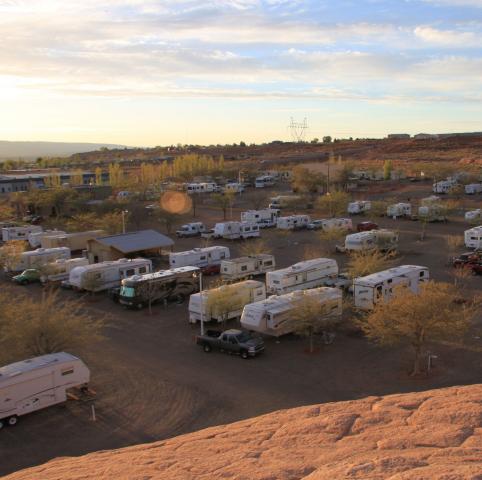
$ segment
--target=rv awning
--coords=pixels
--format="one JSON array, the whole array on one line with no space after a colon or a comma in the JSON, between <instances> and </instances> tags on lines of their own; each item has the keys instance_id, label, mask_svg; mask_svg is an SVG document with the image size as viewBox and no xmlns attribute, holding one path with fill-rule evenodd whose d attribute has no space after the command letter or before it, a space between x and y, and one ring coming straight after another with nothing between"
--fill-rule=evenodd
<instances>
[{"instance_id":1,"label":"rv awning","mask_svg":"<svg viewBox=\"0 0 482 480\"><path fill-rule=\"evenodd\" d=\"M144 230L140 231L98 238L95 241L103 245L114 248L119 251L126 254L141 251L170 247L174 245L174 241L168 237L154 230Z\"/></svg>"}]
</instances>

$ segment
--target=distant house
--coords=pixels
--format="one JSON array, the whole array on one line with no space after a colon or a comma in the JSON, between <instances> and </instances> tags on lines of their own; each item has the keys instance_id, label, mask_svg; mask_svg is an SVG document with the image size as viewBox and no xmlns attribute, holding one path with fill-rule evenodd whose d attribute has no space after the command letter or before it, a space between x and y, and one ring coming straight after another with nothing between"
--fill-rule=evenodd
<instances>
[{"instance_id":1,"label":"distant house","mask_svg":"<svg viewBox=\"0 0 482 480\"><path fill-rule=\"evenodd\" d=\"M163 251L171 251L174 244L174 241L168 237L154 230L144 230L140 231L102 237L87 241L87 256L90 263L95 263L123 258L148 257L158 256L162 255Z\"/></svg>"},{"instance_id":2,"label":"distant house","mask_svg":"<svg viewBox=\"0 0 482 480\"><path fill-rule=\"evenodd\" d=\"M389 139L411 139L410 134L407 134L403 133L401 134L390 134L386 137Z\"/></svg>"},{"instance_id":3,"label":"distant house","mask_svg":"<svg viewBox=\"0 0 482 480\"><path fill-rule=\"evenodd\" d=\"M414 135L414 137L413 138L417 140L426 139L437 139L440 137L436 134L421 133Z\"/></svg>"}]
</instances>

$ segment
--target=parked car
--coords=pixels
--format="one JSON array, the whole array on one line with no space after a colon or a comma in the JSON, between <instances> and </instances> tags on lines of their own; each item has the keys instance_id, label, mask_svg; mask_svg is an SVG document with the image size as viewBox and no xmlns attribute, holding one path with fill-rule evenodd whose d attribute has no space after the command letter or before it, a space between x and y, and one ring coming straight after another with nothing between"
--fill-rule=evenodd
<instances>
[{"instance_id":1,"label":"parked car","mask_svg":"<svg viewBox=\"0 0 482 480\"><path fill-rule=\"evenodd\" d=\"M357 224L357 231L359 232L366 231L377 230L379 227L379 225L373 222L369 221L365 221Z\"/></svg>"},{"instance_id":2,"label":"parked car","mask_svg":"<svg viewBox=\"0 0 482 480\"><path fill-rule=\"evenodd\" d=\"M465 265L465 269L466 268L470 269L473 275L482 275L482 262L478 263L469 263Z\"/></svg>"},{"instance_id":3,"label":"parked car","mask_svg":"<svg viewBox=\"0 0 482 480\"><path fill-rule=\"evenodd\" d=\"M321 229L323 220L314 220L308 224L306 228L309 230L314 230Z\"/></svg>"},{"instance_id":4,"label":"parked car","mask_svg":"<svg viewBox=\"0 0 482 480\"><path fill-rule=\"evenodd\" d=\"M40 282L41 277L41 273L39 270L35 269L26 269L21 273L12 277L12 281L20 285L26 285L31 283Z\"/></svg>"},{"instance_id":5,"label":"parked car","mask_svg":"<svg viewBox=\"0 0 482 480\"><path fill-rule=\"evenodd\" d=\"M476 263L482 263L482 250L477 250L473 252L469 252L461 254L460 256L453 259L453 265L454 267L458 267L463 266L470 263L471 264Z\"/></svg>"},{"instance_id":6,"label":"parked car","mask_svg":"<svg viewBox=\"0 0 482 480\"><path fill-rule=\"evenodd\" d=\"M208 330L205 335L200 335L196 337L196 343L202 347L204 352L208 353L215 349L232 354L240 355L244 360L250 357L254 357L263 352L265 348L264 342L261 338L252 336L246 332L235 329L231 329L223 332L212 330Z\"/></svg>"},{"instance_id":7,"label":"parked car","mask_svg":"<svg viewBox=\"0 0 482 480\"><path fill-rule=\"evenodd\" d=\"M200 268L201 272L205 275L215 275L220 273L220 264L211 264Z\"/></svg>"}]
</instances>

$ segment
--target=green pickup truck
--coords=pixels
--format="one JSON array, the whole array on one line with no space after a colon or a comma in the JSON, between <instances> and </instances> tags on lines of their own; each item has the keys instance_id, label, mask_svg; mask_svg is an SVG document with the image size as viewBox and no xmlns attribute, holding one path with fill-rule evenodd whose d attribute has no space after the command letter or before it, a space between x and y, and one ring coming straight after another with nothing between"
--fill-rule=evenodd
<instances>
[{"instance_id":1,"label":"green pickup truck","mask_svg":"<svg viewBox=\"0 0 482 480\"><path fill-rule=\"evenodd\" d=\"M40 282L41 274L39 270L35 269L26 269L28 270L24 270L21 274L12 277L12 281L20 285L26 285L30 283L39 282Z\"/></svg>"}]
</instances>

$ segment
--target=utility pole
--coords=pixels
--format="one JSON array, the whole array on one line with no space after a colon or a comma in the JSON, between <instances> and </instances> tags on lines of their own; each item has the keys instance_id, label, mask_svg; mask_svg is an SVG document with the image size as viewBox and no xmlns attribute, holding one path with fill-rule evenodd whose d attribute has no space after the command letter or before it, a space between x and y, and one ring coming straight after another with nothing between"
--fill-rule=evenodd
<instances>
[{"instance_id":1,"label":"utility pole","mask_svg":"<svg viewBox=\"0 0 482 480\"><path fill-rule=\"evenodd\" d=\"M203 275L201 271L199 274L199 282L200 302L200 320L201 330L200 334L204 336L204 322L203 301L203 281L202 283Z\"/></svg>"}]
</instances>

